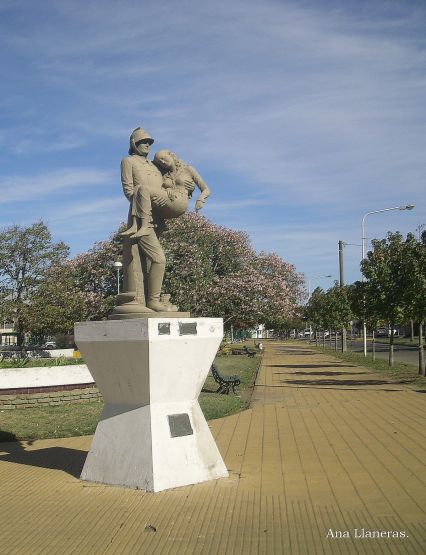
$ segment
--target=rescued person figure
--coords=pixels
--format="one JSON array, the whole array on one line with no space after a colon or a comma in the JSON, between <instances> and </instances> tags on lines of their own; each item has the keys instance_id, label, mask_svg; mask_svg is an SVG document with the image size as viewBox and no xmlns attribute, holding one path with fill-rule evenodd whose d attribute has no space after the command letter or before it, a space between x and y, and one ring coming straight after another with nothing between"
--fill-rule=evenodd
<instances>
[{"instance_id":1,"label":"rescued person figure","mask_svg":"<svg viewBox=\"0 0 426 555\"><path fill-rule=\"evenodd\" d=\"M201 193L195 204L196 211L200 210L204 205L205 200L210 196L210 190L196 170L177 157L171 150L160 150L155 154L152 164L157 167L163 177L162 187L158 189L157 184L143 183L134 188L132 199L132 221L130 227L121 235L136 238L150 234L150 219L155 219L160 228L164 225L164 220L176 218L186 213L189 202L196 185Z\"/></svg>"}]
</instances>

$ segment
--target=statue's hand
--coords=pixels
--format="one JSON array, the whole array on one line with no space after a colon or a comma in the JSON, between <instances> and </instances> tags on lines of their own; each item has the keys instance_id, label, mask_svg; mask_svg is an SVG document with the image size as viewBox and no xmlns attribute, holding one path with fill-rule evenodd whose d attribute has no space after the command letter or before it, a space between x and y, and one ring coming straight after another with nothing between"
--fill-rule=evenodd
<instances>
[{"instance_id":1,"label":"statue's hand","mask_svg":"<svg viewBox=\"0 0 426 555\"><path fill-rule=\"evenodd\" d=\"M169 177L164 177L162 186L166 189L174 186L174 180Z\"/></svg>"},{"instance_id":2,"label":"statue's hand","mask_svg":"<svg viewBox=\"0 0 426 555\"><path fill-rule=\"evenodd\" d=\"M185 180L183 184L186 190L191 193L193 192L195 188L195 184L194 183L191 179L185 179Z\"/></svg>"},{"instance_id":3,"label":"statue's hand","mask_svg":"<svg viewBox=\"0 0 426 555\"><path fill-rule=\"evenodd\" d=\"M161 207L166 205L168 201L167 197L160 196L158 195L154 195L152 198L154 204Z\"/></svg>"},{"instance_id":4,"label":"statue's hand","mask_svg":"<svg viewBox=\"0 0 426 555\"><path fill-rule=\"evenodd\" d=\"M175 200L176 196L176 193L173 188L169 188L168 190L167 188L167 193L168 197L171 201Z\"/></svg>"},{"instance_id":5,"label":"statue's hand","mask_svg":"<svg viewBox=\"0 0 426 555\"><path fill-rule=\"evenodd\" d=\"M204 205L204 200L197 200L195 205L195 209L197 213L200 209L202 209Z\"/></svg>"}]
</instances>

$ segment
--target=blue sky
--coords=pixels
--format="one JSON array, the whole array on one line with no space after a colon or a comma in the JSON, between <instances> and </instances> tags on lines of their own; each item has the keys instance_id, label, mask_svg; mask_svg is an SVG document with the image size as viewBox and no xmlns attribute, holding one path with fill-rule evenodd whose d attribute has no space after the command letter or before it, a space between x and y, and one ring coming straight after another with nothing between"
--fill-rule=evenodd
<instances>
[{"instance_id":1,"label":"blue sky","mask_svg":"<svg viewBox=\"0 0 426 555\"><path fill-rule=\"evenodd\" d=\"M119 160L127 154L129 132L139 125L147 128L155 139L154 149L169 148L196 167L213 191L203 213L215 223L248 231L257 250L275 251L311 279L311 287L331 285L324 275L338 276L338 239L348 242L345 252L346 282L359 278L361 218L368 211L413 203L416 210L372 215L367 219L366 236L382 238L388 230L413 231L426 221L426 34L426 3L382 0L356 1L221 0L105 1L2 0L0 4L0 56L2 72L0 87L0 226L27 225L43 218L56 238L70 244L73 254L87 250L96 241L106 238L125 219L128 205L121 191Z\"/></svg>"}]
</instances>

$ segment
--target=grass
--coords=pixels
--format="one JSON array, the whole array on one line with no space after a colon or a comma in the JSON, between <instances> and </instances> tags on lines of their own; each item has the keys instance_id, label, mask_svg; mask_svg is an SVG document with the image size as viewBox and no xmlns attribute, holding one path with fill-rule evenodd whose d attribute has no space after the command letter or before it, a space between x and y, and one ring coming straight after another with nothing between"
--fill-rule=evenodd
<instances>
[{"instance_id":1,"label":"grass","mask_svg":"<svg viewBox=\"0 0 426 555\"><path fill-rule=\"evenodd\" d=\"M32 441L38 439L79 436L93 434L103 408L103 403L94 401L64 404L55 406L19 409L0 409L0 442L22 440ZM222 374L239 375L242 384L237 388L238 396L233 394L225 395L215 393L217 386L210 374L205 383L199 399L200 405L207 420L218 418L241 411L248 407L258 365L261 357L249 358L245 356L218 356L215 361Z\"/></svg>"},{"instance_id":2,"label":"grass","mask_svg":"<svg viewBox=\"0 0 426 555\"><path fill-rule=\"evenodd\" d=\"M0 369L12 368L35 367L48 367L57 366L74 365L83 364L83 360L81 358L77 359L75 358L57 357L59 358L38 359L28 358L8 359L0 360Z\"/></svg>"},{"instance_id":3,"label":"grass","mask_svg":"<svg viewBox=\"0 0 426 555\"><path fill-rule=\"evenodd\" d=\"M389 378L397 382L420 388L426 387L426 377L420 376L416 366L399 362L390 368L387 361L383 359L379 359L373 360L372 356L364 357L365 355L348 352L344 353L327 348L311 346L314 349L324 352L339 359L353 364L357 366L364 367L389 379Z\"/></svg>"}]
</instances>

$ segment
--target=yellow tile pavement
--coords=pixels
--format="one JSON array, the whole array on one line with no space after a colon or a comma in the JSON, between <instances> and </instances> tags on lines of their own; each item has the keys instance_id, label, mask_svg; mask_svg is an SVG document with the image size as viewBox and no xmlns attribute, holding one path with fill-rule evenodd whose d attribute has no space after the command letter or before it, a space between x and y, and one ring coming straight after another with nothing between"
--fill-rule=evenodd
<instances>
[{"instance_id":1,"label":"yellow tile pavement","mask_svg":"<svg viewBox=\"0 0 426 555\"><path fill-rule=\"evenodd\" d=\"M212 430L230 473L229 478L154 494L128 489L81 482L78 478L92 437L35 441L32 445L16 443L0 443L0 554L235 554L362 554L389 553L415 555L426 553L426 535L425 422L426 396L391 380L378 378L367 370L341 362L329 355L318 353L301 343L267 343L249 411L211 422Z\"/></svg>"}]
</instances>

